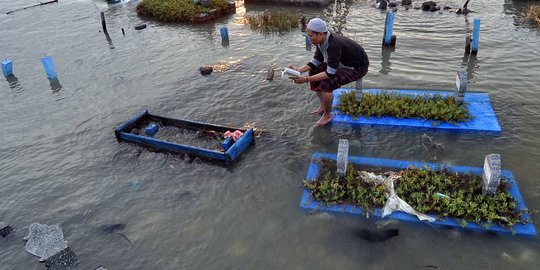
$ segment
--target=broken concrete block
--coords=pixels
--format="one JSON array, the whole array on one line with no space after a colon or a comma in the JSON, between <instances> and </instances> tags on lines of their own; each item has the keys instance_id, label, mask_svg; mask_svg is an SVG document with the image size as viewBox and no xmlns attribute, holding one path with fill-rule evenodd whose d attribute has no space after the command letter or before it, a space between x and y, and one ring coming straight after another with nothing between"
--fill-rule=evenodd
<instances>
[{"instance_id":1,"label":"broken concrete block","mask_svg":"<svg viewBox=\"0 0 540 270\"><path fill-rule=\"evenodd\" d=\"M34 223L29 226L29 232L28 236L23 239L27 241L25 247L28 252L33 255L40 257L40 261L43 261L54 255L59 252L67 248L67 244L64 240L62 231L58 225L49 226L45 224Z\"/></svg>"}]
</instances>

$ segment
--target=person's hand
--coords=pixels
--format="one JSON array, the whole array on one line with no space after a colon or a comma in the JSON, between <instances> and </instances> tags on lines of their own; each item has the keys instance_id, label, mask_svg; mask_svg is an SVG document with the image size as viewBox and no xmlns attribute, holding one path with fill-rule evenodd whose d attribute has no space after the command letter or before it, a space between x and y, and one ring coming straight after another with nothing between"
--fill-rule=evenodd
<instances>
[{"instance_id":1,"label":"person's hand","mask_svg":"<svg viewBox=\"0 0 540 270\"><path fill-rule=\"evenodd\" d=\"M297 77L289 77L294 83L299 84L307 83L307 77L301 76Z\"/></svg>"}]
</instances>

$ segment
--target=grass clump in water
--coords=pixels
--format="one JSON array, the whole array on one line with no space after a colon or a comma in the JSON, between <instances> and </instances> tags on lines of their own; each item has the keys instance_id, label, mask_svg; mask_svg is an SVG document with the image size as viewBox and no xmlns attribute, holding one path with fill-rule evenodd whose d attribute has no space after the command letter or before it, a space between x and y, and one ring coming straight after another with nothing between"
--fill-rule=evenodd
<instances>
[{"instance_id":1,"label":"grass clump in water","mask_svg":"<svg viewBox=\"0 0 540 270\"><path fill-rule=\"evenodd\" d=\"M252 29L258 30L264 33L275 32L279 32L290 31L290 30L298 27L298 22L301 16L301 13L289 11L282 9L275 11L271 11L265 10L264 12L251 15L246 14L247 23L250 27Z\"/></svg>"},{"instance_id":2,"label":"grass clump in water","mask_svg":"<svg viewBox=\"0 0 540 270\"><path fill-rule=\"evenodd\" d=\"M355 91L345 93L340 96L338 108L340 111L354 117L362 116L369 117L374 116L379 117L384 116L388 116L400 118L422 118L426 120L430 120L434 123L441 122L449 122L453 123L466 121L472 118L467 108L465 103L459 104L453 96L443 97L437 94L433 96L429 95L415 96L407 95L403 94L389 93L385 91L375 94L363 93L361 103L357 103Z\"/></svg>"},{"instance_id":3,"label":"grass clump in water","mask_svg":"<svg viewBox=\"0 0 540 270\"><path fill-rule=\"evenodd\" d=\"M529 6L525 13L525 16L529 19L533 21L537 24L540 25L540 7L538 6L531 6L533 5Z\"/></svg>"},{"instance_id":4,"label":"grass clump in water","mask_svg":"<svg viewBox=\"0 0 540 270\"><path fill-rule=\"evenodd\" d=\"M402 177L394 182L396 194L419 212L433 214L441 218L448 217L460 220L461 226L466 226L467 222L475 222L487 228L494 223L510 228L517 224L523 224L532 220L524 220L523 215L531 213L527 210L517 211L517 201L510 195L509 190L512 185L503 179L496 192L493 196L482 196L482 175L452 173L444 170L438 171L427 168L420 168L410 167L400 172ZM310 190L311 194L316 200L330 204L348 204L363 207L364 211L369 212L376 208L382 207L386 202L384 195L385 190L382 185L376 185L372 182L366 182L361 177L361 170L352 165L348 165L347 174L341 181L335 171L335 161L324 160L321 166L320 177L312 181L304 180L304 186Z\"/></svg>"},{"instance_id":5,"label":"grass clump in water","mask_svg":"<svg viewBox=\"0 0 540 270\"><path fill-rule=\"evenodd\" d=\"M206 13L213 9L222 9L226 8L228 4L227 0L213 0L209 7L204 7L195 3L191 0L142 0L137 6L137 13L142 16L147 16L155 18L161 21L170 22L193 22L199 13Z\"/></svg>"}]
</instances>

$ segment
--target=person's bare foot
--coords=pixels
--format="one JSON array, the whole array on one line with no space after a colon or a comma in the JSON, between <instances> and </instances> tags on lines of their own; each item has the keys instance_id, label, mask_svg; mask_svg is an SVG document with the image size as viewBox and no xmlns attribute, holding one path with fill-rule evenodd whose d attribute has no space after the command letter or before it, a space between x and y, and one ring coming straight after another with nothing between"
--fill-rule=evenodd
<instances>
[{"instance_id":1,"label":"person's bare foot","mask_svg":"<svg viewBox=\"0 0 540 270\"><path fill-rule=\"evenodd\" d=\"M313 111L309 114L318 115L322 115L324 111L322 107L319 107L318 110Z\"/></svg>"},{"instance_id":2,"label":"person's bare foot","mask_svg":"<svg viewBox=\"0 0 540 270\"><path fill-rule=\"evenodd\" d=\"M316 122L316 126L323 126L329 123L333 118L334 117L330 114L323 114L323 116Z\"/></svg>"}]
</instances>

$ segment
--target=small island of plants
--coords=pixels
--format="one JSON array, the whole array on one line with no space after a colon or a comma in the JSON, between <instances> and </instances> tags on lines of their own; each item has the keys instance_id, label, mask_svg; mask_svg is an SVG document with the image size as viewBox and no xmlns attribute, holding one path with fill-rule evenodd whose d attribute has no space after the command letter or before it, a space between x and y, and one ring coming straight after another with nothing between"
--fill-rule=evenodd
<instances>
[{"instance_id":1,"label":"small island of plants","mask_svg":"<svg viewBox=\"0 0 540 270\"><path fill-rule=\"evenodd\" d=\"M525 17L536 23L539 27L540 25L540 6L536 6L532 5L528 7L528 8L525 12Z\"/></svg>"},{"instance_id":2,"label":"small island of plants","mask_svg":"<svg viewBox=\"0 0 540 270\"><path fill-rule=\"evenodd\" d=\"M391 93L384 91L376 94L366 93L362 93L362 99L360 103L356 101L356 93L354 91L345 93L340 96L337 108L342 112L353 117L357 117L361 116L368 117L376 117L387 116L401 118L420 118L434 122L432 123L447 122L454 123L466 121L473 118L469 112L465 103L460 103L452 96L443 97L437 94L432 96L428 95L413 96L404 94Z\"/></svg>"},{"instance_id":3,"label":"small island of plants","mask_svg":"<svg viewBox=\"0 0 540 270\"><path fill-rule=\"evenodd\" d=\"M227 0L210 0L208 6L204 6L200 4L196 3L192 0L142 0L137 6L137 13L141 16L151 17L161 21L170 22L179 22L202 23L215 19L226 14L235 12L235 6L234 2L231 3Z\"/></svg>"},{"instance_id":4,"label":"small island of plants","mask_svg":"<svg viewBox=\"0 0 540 270\"><path fill-rule=\"evenodd\" d=\"M508 228L531 221L523 219L523 215L530 212L528 210L518 211L516 199L509 193L510 184L507 180L503 179L494 195L482 195L482 176L473 174L462 174L454 173L444 170L437 171L427 168L410 167L400 172L401 176L394 184L396 194L419 212L435 215L439 218L451 217L461 221L461 226L466 226L468 222L475 222L487 228L495 223ZM368 168L361 168L356 165L349 165L344 179L340 179L336 173L336 163L332 160L322 160L320 164L319 177L311 181L304 179L304 185L310 192L312 197L318 201L330 204L347 204L362 207L367 214L377 208L383 207L386 202L384 186L371 181L366 181L365 176L366 170L371 171L378 175L385 175L380 169Z\"/></svg>"}]
</instances>

